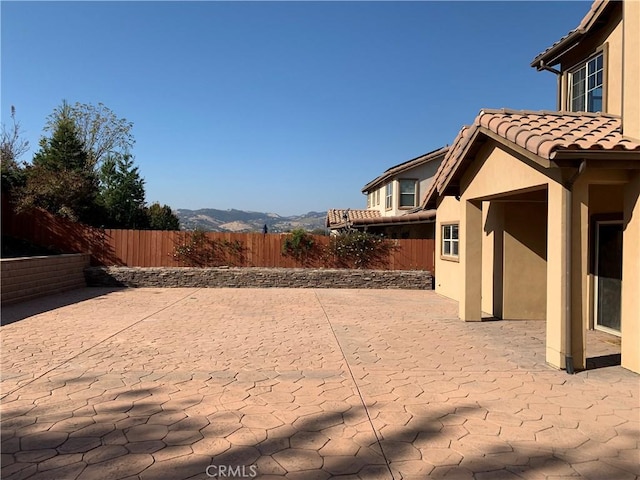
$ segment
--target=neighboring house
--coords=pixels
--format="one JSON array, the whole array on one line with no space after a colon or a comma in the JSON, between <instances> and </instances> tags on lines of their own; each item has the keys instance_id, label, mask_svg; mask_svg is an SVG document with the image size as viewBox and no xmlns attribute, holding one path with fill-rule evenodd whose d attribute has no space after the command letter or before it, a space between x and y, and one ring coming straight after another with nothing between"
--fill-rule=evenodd
<instances>
[{"instance_id":1,"label":"neighboring house","mask_svg":"<svg viewBox=\"0 0 640 480\"><path fill-rule=\"evenodd\" d=\"M546 321L546 361L553 366L569 370L586 367L586 330L595 328L621 337L621 366L640 374L640 1L596 1L579 26L534 59L531 66L558 75L558 112L482 110L471 125L462 129L450 148L425 199L423 209L437 209L435 291L459 301L459 317L466 321L480 321L484 314L505 319L540 319Z\"/></svg>"},{"instance_id":2,"label":"neighboring house","mask_svg":"<svg viewBox=\"0 0 640 480\"><path fill-rule=\"evenodd\" d=\"M435 210L425 212L421 207L424 193L428 190L436 173L448 150L446 146L392 167L363 187L362 191L367 197L367 209L328 210L327 219L327 226L334 234L350 228L384 235L389 238L434 238Z\"/></svg>"}]
</instances>

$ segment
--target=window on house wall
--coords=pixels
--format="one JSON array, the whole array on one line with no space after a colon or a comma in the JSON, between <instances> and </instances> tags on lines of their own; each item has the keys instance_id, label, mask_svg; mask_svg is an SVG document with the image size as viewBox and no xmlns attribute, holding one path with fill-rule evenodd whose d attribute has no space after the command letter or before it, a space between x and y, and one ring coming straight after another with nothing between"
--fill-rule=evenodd
<instances>
[{"instance_id":1,"label":"window on house wall","mask_svg":"<svg viewBox=\"0 0 640 480\"><path fill-rule=\"evenodd\" d=\"M367 195L367 208L371 208L372 204L372 194L369 192Z\"/></svg>"},{"instance_id":2,"label":"window on house wall","mask_svg":"<svg viewBox=\"0 0 640 480\"><path fill-rule=\"evenodd\" d=\"M385 208L387 209L391 209L393 204L392 205L393 191L393 183L391 182L385 186Z\"/></svg>"},{"instance_id":3,"label":"window on house wall","mask_svg":"<svg viewBox=\"0 0 640 480\"><path fill-rule=\"evenodd\" d=\"M377 189L375 193L375 205L378 206L380 205L380 189Z\"/></svg>"},{"instance_id":4,"label":"window on house wall","mask_svg":"<svg viewBox=\"0 0 640 480\"><path fill-rule=\"evenodd\" d=\"M603 109L603 72L604 74L603 61L604 57L601 52L600 54L592 58L574 70L570 72L570 101L569 110L576 112L582 111L587 112L601 112Z\"/></svg>"},{"instance_id":5,"label":"window on house wall","mask_svg":"<svg viewBox=\"0 0 640 480\"><path fill-rule=\"evenodd\" d=\"M400 193L399 198L399 207L401 208L416 207L417 189L418 184L417 180L401 179L399 182Z\"/></svg>"},{"instance_id":6,"label":"window on house wall","mask_svg":"<svg viewBox=\"0 0 640 480\"><path fill-rule=\"evenodd\" d=\"M452 256L457 257L459 254L459 249L458 232L459 228L458 224L450 224L446 225L442 225L442 245L441 252L443 256Z\"/></svg>"}]
</instances>

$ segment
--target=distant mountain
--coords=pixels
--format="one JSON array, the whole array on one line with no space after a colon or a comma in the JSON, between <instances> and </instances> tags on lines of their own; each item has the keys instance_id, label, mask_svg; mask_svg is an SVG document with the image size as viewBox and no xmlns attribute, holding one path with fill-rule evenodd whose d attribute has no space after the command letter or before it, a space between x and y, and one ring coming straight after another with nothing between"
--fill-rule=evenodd
<instances>
[{"instance_id":1,"label":"distant mountain","mask_svg":"<svg viewBox=\"0 0 640 480\"><path fill-rule=\"evenodd\" d=\"M270 233L286 232L298 228L303 228L310 231L316 229L325 229L326 212L309 212L303 215L289 216L283 216L273 213L255 212L232 209L227 210L209 209L190 210L186 209L178 209L176 212L183 230L191 230L197 228L207 231L222 232L262 232L265 223Z\"/></svg>"}]
</instances>

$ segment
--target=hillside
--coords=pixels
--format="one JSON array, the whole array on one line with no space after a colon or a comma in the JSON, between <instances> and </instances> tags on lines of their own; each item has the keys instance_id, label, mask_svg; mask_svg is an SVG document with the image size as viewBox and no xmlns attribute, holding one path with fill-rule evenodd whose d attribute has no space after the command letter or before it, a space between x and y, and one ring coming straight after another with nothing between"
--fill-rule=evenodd
<instances>
[{"instance_id":1,"label":"hillside","mask_svg":"<svg viewBox=\"0 0 640 480\"><path fill-rule=\"evenodd\" d=\"M191 230L197 228L207 231L224 232L262 232L265 223L270 233L285 232L298 228L303 228L307 230L325 229L326 212L309 212L303 215L289 216L282 216L273 213L255 212L232 209L228 210L208 209L191 210L187 209L177 209L177 213L182 229Z\"/></svg>"}]
</instances>

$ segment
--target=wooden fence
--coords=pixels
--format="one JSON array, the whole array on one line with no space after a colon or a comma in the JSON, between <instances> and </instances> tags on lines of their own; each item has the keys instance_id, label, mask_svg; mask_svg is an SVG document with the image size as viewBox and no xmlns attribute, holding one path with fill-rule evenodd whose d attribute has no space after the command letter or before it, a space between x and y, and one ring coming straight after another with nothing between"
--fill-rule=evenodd
<instances>
[{"instance_id":1,"label":"wooden fence","mask_svg":"<svg viewBox=\"0 0 640 480\"><path fill-rule=\"evenodd\" d=\"M2 229L3 235L8 235L65 253L90 253L92 265L143 267L161 267L186 266L174 255L176 247L188 241L189 232L139 230L99 229L66 220L41 210L16 215L3 201ZM210 232L205 235L214 242L241 245L240 262L235 262L236 266L257 267L269 267L332 266L317 260L302 265L292 258L283 256L281 252L285 234L239 233L218 233ZM434 272L434 239L404 239L391 240L395 245L385 265L375 265L379 268L393 270L428 270ZM318 245L327 245L331 239L325 236L313 236Z\"/></svg>"}]
</instances>

